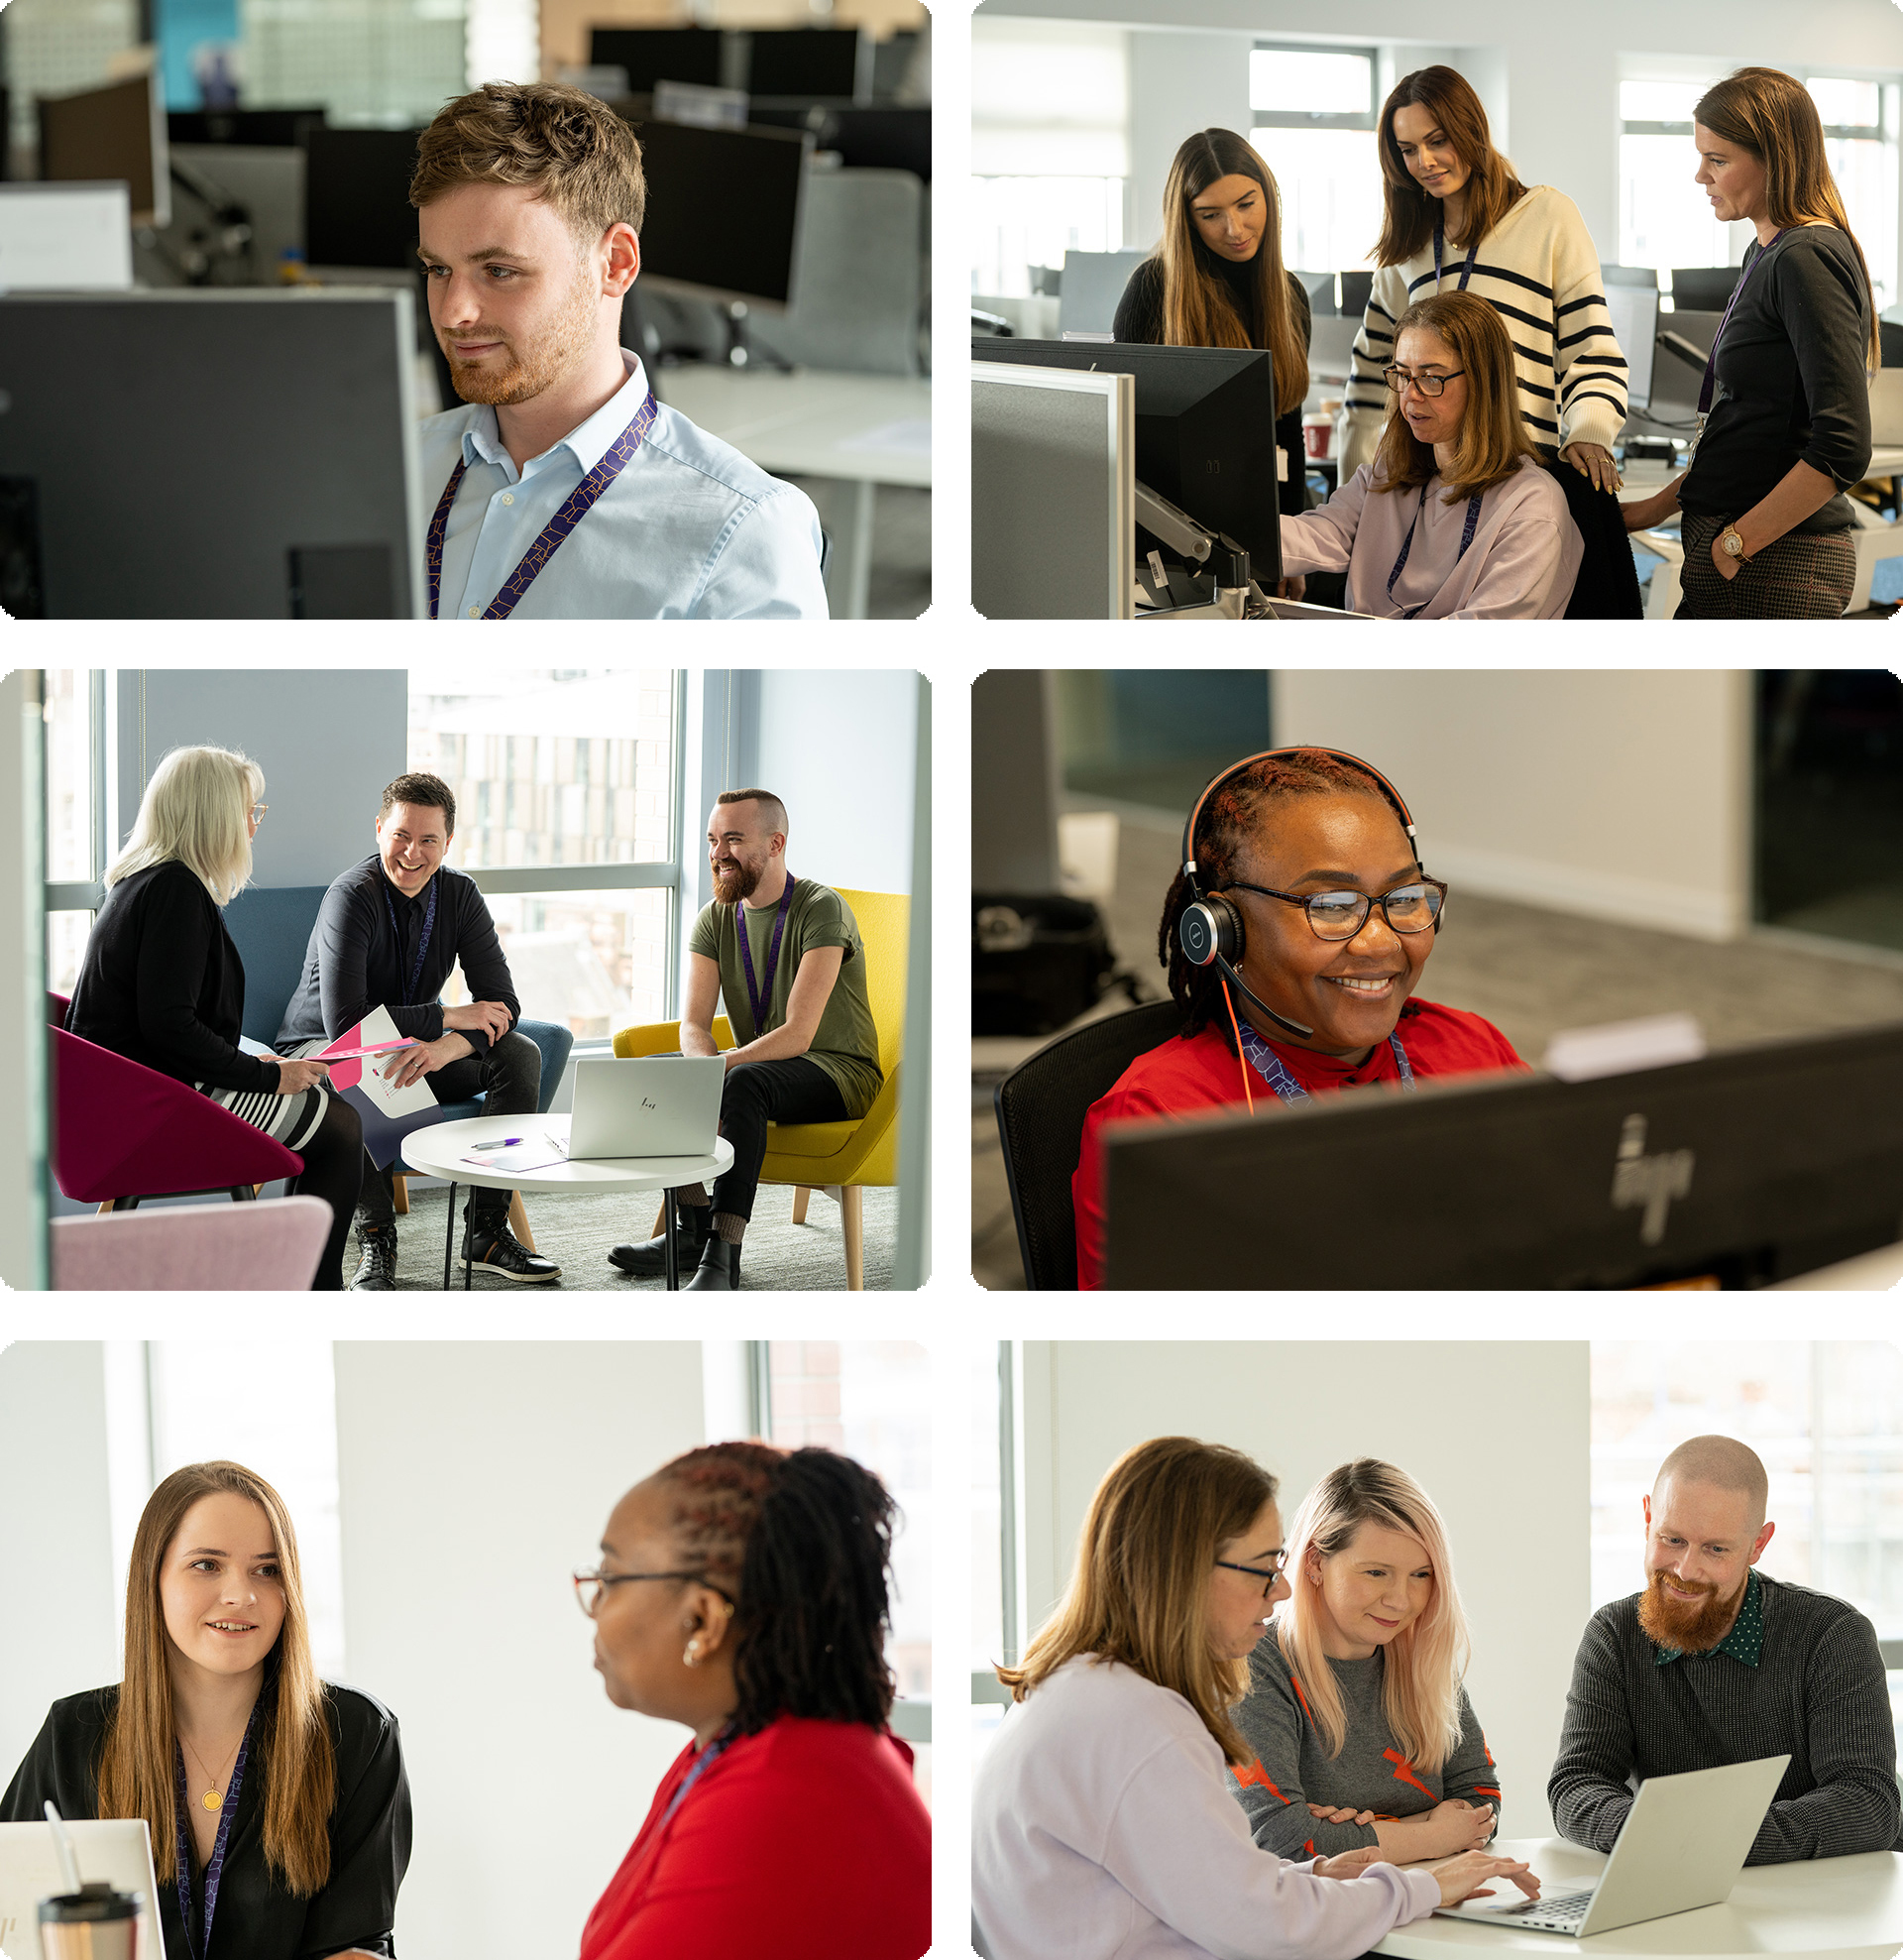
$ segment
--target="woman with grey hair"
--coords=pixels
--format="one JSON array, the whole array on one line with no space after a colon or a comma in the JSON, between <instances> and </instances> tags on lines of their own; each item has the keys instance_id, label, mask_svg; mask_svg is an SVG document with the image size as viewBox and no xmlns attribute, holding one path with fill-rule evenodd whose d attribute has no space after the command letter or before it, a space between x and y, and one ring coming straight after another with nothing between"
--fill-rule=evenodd
<instances>
[{"instance_id":1,"label":"woman with grey hair","mask_svg":"<svg viewBox=\"0 0 1903 1960\"><path fill-rule=\"evenodd\" d=\"M303 1158L304 1170L290 1188L328 1203L334 1222L312 1287L340 1291L346 1236L360 1189L363 1154L361 1124L354 1108L324 1091L325 1063L251 1056L238 1047L244 1007L244 973L221 913L252 876L252 841L265 814L263 772L251 758L223 749L200 747L174 749L163 758L148 784L128 846L105 872L106 896L89 936L67 1015L68 1032L196 1089Z\"/></svg>"}]
</instances>

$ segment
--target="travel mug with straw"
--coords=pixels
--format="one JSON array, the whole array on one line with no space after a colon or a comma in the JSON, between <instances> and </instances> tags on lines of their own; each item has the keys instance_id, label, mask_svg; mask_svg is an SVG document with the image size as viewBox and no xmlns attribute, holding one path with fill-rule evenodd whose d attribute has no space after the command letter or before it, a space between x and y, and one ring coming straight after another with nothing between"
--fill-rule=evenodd
<instances>
[{"instance_id":1,"label":"travel mug with straw","mask_svg":"<svg viewBox=\"0 0 1903 1960\"><path fill-rule=\"evenodd\" d=\"M78 1892L54 1896L41 1902L39 1908L39 1936L43 1960L139 1960L136 1952L139 1905L138 1896L118 1892L110 1883L96 1882L83 1885Z\"/></svg>"}]
</instances>

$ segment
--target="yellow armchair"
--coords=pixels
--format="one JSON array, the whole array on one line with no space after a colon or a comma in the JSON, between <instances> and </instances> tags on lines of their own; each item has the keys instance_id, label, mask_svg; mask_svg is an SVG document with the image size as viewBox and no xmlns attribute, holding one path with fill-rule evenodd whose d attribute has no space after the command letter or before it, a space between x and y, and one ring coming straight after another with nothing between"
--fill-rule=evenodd
<instances>
[{"instance_id":1,"label":"yellow armchair","mask_svg":"<svg viewBox=\"0 0 1903 1960\"><path fill-rule=\"evenodd\" d=\"M864 1117L842 1122L771 1126L760 1183L794 1186L793 1222L805 1223L811 1192L824 1189L837 1196L841 1208L848 1289L862 1291L863 1241L861 1191L866 1187L893 1187L897 1179L899 1089L902 1059L910 903L908 895L840 889L858 924L865 949L867 996L877 1034L884 1085ZM637 1058L679 1050L679 1020L621 1029L613 1040L616 1058ZM712 1023L715 1043L723 1049L735 1045L730 1022L722 1014ZM657 1215L656 1235L665 1228L664 1212Z\"/></svg>"}]
</instances>

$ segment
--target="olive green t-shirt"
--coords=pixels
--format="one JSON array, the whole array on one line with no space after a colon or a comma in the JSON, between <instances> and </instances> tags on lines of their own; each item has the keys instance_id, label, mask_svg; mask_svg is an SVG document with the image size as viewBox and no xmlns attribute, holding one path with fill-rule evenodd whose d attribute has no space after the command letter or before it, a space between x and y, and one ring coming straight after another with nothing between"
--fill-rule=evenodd
<instances>
[{"instance_id":1,"label":"olive green t-shirt","mask_svg":"<svg viewBox=\"0 0 1903 1960\"><path fill-rule=\"evenodd\" d=\"M711 903L699 914L690 937L689 951L718 962L724 1005L739 1046L784 1025L791 988L805 951L839 946L845 950L840 972L806 1056L836 1082L850 1118L863 1117L884 1083L878 1060L878 1039L866 992L863 943L851 910L838 893L814 880L795 878L763 1028L754 1028L735 922L736 912L745 916L755 980L763 989L779 906Z\"/></svg>"}]
</instances>

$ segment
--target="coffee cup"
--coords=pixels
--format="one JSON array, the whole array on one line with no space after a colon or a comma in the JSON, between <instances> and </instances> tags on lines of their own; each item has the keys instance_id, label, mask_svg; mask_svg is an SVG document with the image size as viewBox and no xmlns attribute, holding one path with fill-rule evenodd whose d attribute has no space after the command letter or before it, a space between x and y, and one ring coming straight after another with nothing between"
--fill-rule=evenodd
<instances>
[{"instance_id":1,"label":"coffee cup","mask_svg":"<svg viewBox=\"0 0 1903 1960\"><path fill-rule=\"evenodd\" d=\"M85 1883L78 1893L56 1895L40 1902L38 1930L43 1960L140 1960L137 1950L140 1903L139 1896L119 1892L108 1882Z\"/></svg>"}]
</instances>

